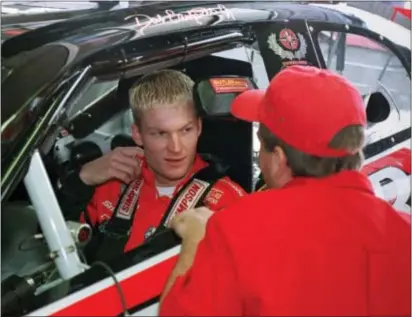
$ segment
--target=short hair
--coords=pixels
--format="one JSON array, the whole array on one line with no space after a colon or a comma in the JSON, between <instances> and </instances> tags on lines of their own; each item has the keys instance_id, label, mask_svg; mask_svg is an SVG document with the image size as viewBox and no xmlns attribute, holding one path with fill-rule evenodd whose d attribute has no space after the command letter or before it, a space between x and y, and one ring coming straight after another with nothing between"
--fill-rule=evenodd
<instances>
[{"instance_id":1,"label":"short hair","mask_svg":"<svg viewBox=\"0 0 412 317\"><path fill-rule=\"evenodd\" d=\"M329 148L346 150L350 152L356 152L342 157L320 157L310 155L296 149L277 137L264 125L260 123L259 134L265 151L269 152L273 151L275 147L279 146L284 152L287 159L287 163L291 170L294 177L322 177L331 175L344 170L359 170L363 162L363 157L362 148L364 143L365 137L364 127L360 125L352 125L343 129L336 134L329 144Z\"/></svg>"},{"instance_id":2,"label":"short hair","mask_svg":"<svg viewBox=\"0 0 412 317\"><path fill-rule=\"evenodd\" d=\"M174 105L179 102L184 103L193 102L193 89L194 83L190 77L180 71L169 69L154 72L143 76L137 80L129 90L129 101L133 115L134 120L136 124L140 124L140 117L142 112L156 107L163 106Z\"/></svg>"}]
</instances>

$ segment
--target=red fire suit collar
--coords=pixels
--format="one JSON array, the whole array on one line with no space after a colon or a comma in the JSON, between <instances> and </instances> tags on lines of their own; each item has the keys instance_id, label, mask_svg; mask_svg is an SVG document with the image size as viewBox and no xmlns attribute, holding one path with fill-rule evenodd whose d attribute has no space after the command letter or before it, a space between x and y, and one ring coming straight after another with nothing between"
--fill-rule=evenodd
<instances>
[{"instance_id":1,"label":"red fire suit collar","mask_svg":"<svg viewBox=\"0 0 412 317\"><path fill-rule=\"evenodd\" d=\"M197 154L194 159L194 162L191 168L184 178L179 182L175 188L173 195L175 195L177 192L194 174L209 165L208 164L207 162L206 162ZM154 173L148 165L146 159L143 159L142 164L142 176L145 183L148 186L155 188L155 177Z\"/></svg>"}]
</instances>

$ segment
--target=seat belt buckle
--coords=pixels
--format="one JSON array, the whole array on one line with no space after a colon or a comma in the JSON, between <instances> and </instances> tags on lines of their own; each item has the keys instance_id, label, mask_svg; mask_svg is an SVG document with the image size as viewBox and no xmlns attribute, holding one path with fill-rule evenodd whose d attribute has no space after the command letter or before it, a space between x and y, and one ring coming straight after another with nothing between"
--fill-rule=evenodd
<instances>
[{"instance_id":1,"label":"seat belt buckle","mask_svg":"<svg viewBox=\"0 0 412 317\"><path fill-rule=\"evenodd\" d=\"M129 229L127 232L118 227L117 228L114 226L108 226L109 221L108 220L104 222L102 222L99 226L99 231L104 235L111 238L116 239L121 239L129 237L130 231Z\"/></svg>"}]
</instances>

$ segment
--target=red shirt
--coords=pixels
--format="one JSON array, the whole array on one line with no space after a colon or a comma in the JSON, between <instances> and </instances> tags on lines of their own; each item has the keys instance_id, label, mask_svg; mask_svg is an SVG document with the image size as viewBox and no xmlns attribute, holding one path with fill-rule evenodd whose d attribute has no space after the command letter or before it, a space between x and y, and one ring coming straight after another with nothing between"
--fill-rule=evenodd
<instances>
[{"instance_id":1,"label":"red shirt","mask_svg":"<svg viewBox=\"0 0 412 317\"><path fill-rule=\"evenodd\" d=\"M193 266L184 276L178 278L161 305L160 315L214 315L227 316L232 315L255 316L269 315L292 316L332 316L336 315L353 316L411 316L411 227L387 202L375 197L368 179L360 173L346 171L323 179L297 178L283 189L260 192L247 197L225 210L213 215L208 223L206 237L199 245Z\"/></svg>"},{"instance_id":2,"label":"red shirt","mask_svg":"<svg viewBox=\"0 0 412 317\"><path fill-rule=\"evenodd\" d=\"M143 243L147 232L158 227L171 200L168 196L159 196L155 183L154 174L148 167L144 159L142 167L143 184L139 193L139 200L134 217L129 239L124 250L126 252L135 248ZM86 210L92 224L100 223L110 218L119 200L121 193L121 183L116 180L112 180L96 188L94 195ZM217 211L233 203L246 193L242 188L227 177L225 177L217 181L204 200L204 204L213 211ZM180 189L191 177L195 173L207 166L207 163L197 156L191 170L185 178L176 186L173 197Z\"/></svg>"}]
</instances>

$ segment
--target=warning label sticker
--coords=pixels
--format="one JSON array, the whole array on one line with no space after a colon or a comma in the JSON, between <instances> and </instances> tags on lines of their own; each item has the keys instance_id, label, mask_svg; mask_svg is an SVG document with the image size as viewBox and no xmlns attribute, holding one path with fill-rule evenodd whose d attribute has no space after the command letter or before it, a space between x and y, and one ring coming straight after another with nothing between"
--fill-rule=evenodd
<instances>
[{"instance_id":1,"label":"warning label sticker","mask_svg":"<svg viewBox=\"0 0 412 317\"><path fill-rule=\"evenodd\" d=\"M214 78L209 80L212 87L217 94L222 93L233 93L242 92L249 89L249 83L247 79L243 78Z\"/></svg>"}]
</instances>

